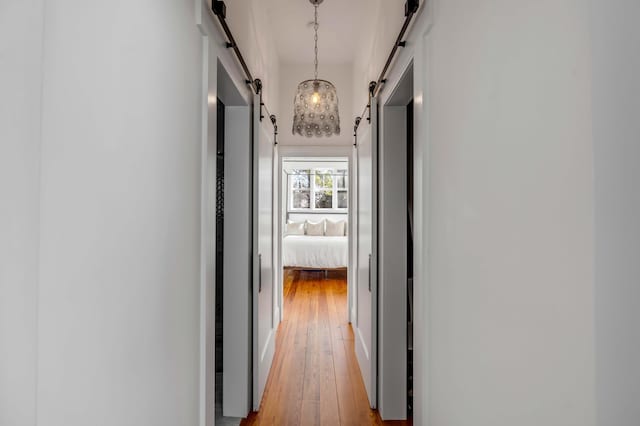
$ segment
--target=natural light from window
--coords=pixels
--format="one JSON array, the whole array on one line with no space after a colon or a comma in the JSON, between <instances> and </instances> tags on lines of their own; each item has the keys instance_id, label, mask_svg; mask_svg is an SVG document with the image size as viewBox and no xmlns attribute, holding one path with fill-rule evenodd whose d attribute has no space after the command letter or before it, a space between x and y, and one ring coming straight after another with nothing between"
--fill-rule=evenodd
<instances>
[{"instance_id":1,"label":"natural light from window","mask_svg":"<svg viewBox=\"0 0 640 426\"><path fill-rule=\"evenodd\" d=\"M288 180L288 207L289 211L346 211L348 207L348 171L345 165L345 168L316 168L292 169L287 172Z\"/></svg>"}]
</instances>

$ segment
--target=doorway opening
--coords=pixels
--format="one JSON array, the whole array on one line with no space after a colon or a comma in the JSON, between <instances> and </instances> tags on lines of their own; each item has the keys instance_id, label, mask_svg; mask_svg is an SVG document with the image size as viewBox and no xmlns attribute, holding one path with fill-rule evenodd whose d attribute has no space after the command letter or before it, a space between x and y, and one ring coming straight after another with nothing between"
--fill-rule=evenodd
<instances>
[{"instance_id":1,"label":"doorway opening","mask_svg":"<svg viewBox=\"0 0 640 426\"><path fill-rule=\"evenodd\" d=\"M283 179L281 214L282 219L281 256L283 275L296 271L317 272L326 278L330 275L341 276L346 284L349 261L348 222L349 216L349 159L341 157L333 158L317 158L301 157L284 159L282 166L282 181Z\"/></svg>"},{"instance_id":2,"label":"doorway opening","mask_svg":"<svg viewBox=\"0 0 640 426\"><path fill-rule=\"evenodd\" d=\"M406 110L406 149L407 191L406 195L407 199L407 300L407 356L406 360L407 366L407 417L412 419L413 413L413 308L414 260L414 156L413 99L411 99L407 105Z\"/></svg>"},{"instance_id":3,"label":"doorway opening","mask_svg":"<svg viewBox=\"0 0 640 426\"><path fill-rule=\"evenodd\" d=\"M241 419L246 416L250 409L251 359L250 355L251 347L248 337L251 330L250 291L252 283L251 266L251 197L252 183L251 112L249 104L222 64L218 60L215 72L217 94L214 107L209 110L209 128L216 130L209 138L210 161L215 161L215 172L208 177L216 186L211 188L215 218L214 225L215 231L214 250L215 272L214 276L215 312L211 320L215 335L215 412L216 424L239 424Z\"/></svg>"},{"instance_id":4,"label":"doorway opening","mask_svg":"<svg viewBox=\"0 0 640 426\"><path fill-rule=\"evenodd\" d=\"M224 306L223 300L224 294L224 184L224 164L225 128L224 124L225 120L225 105L218 97L217 102L216 157L216 181L215 240L215 298L216 302L215 311L215 345L216 349L215 360L216 418L222 419L223 385L223 343L224 332L223 328L224 318L223 312Z\"/></svg>"},{"instance_id":5,"label":"doorway opening","mask_svg":"<svg viewBox=\"0 0 640 426\"><path fill-rule=\"evenodd\" d=\"M278 234L274 236L278 242L276 257L277 278L280 304L278 310L281 320L285 319L284 290L286 277L293 274L305 277L316 276L320 279L336 278L342 280L346 286L347 306L344 316L347 322L351 321L350 311L353 280L351 274L355 241L350 232L352 217L351 213L355 189L351 166L352 160L352 150L348 147L312 147L284 146L280 148L277 173L279 177L277 203Z\"/></svg>"},{"instance_id":6,"label":"doorway opening","mask_svg":"<svg viewBox=\"0 0 640 426\"><path fill-rule=\"evenodd\" d=\"M383 420L398 420L411 419L413 414L413 292L414 270L414 173L413 66L411 62L383 103L381 114L380 162L379 175L379 230L378 259L380 296L379 301L380 318L378 331L381 339L379 362L379 383L380 412Z\"/></svg>"},{"instance_id":7,"label":"doorway opening","mask_svg":"<svg viewBox=\"0 0 640 426\"><path fill-rule=\"evenodd\" d=\"M348 275L350 259L349 215L350 183L349 157L333 157L294 156L282 158L280 217L281 221L280 250L279 257L282 280L280 300L284 300L284 291L294 275L298 281L306 279L337 279L345 287L344 292L348 295ZM285 318L285 307L281 306L281 318Z\"/></svg>"}]
</instances>

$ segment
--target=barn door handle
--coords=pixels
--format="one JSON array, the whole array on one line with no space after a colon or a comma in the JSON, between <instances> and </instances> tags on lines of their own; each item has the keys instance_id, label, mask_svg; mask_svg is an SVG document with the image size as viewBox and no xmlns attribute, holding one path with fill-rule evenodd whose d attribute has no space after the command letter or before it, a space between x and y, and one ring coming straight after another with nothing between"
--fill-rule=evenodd
<instances>
[{"instance_id":1,"label":"barn door handle","mask_svg":"<svg viewBox=\"0 0 640 426\"><path fill-rule=\"evenodd\" d=\"M262 261L262 255L260 254L258 254L258 292L260 293L262 289L262 267L261 269Z\"/></svg>"},{"instance_id":2,"label":"barn door handle","mask_svg":"<svg viewBox=\"0 0 640 426\"><path fill-rule=\"evenodd\" d=\"M371 292L371 288L372 274L371 270L372 266L372 254L369 254L369 258L368 263L369 261L369 267L368 284L368 288L369 292Z\"/></svg>"}]
</instances>

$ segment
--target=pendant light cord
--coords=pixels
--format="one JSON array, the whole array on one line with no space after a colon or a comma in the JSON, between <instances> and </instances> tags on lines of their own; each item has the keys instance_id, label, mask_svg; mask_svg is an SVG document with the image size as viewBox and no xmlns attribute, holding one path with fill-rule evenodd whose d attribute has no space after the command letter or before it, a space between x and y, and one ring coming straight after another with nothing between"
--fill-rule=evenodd
<instances>
[{"instance_id":1,"label":"pendant light cord","mask_svg":"<svg viewBox=\"0 0 640 426\"><path fill-rule=\"evenodd\" d=\"M318 79L318 26L319 28L318 21L318 5L317 2L314 6L315 10L314 22L315 38L315 60L314 64L315 68L314 80L317 81Z\"/></svg>"}]
</instances>

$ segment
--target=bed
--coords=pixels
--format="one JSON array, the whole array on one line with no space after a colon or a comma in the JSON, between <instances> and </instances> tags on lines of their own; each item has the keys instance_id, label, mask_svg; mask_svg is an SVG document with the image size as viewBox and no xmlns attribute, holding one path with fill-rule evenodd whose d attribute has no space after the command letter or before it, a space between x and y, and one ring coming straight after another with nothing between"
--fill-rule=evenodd
<instances>
[{"instance_id":1,"label":"bed","mask_svg":"<svg viewBox=\"0 0 640 426\"><path fill-rule=\"evenodd\" d=\"M348 217L346 213L336 214L310 214L289 212L287 216L287 223L293 222L302 223L327 221L336 222L345 221L344 236L309 235L306 225L304 235L285 235L282 241L282 264L284 268L295 269L312 269L321 270L344 269L348 268L349 254L349 245L346 224ZM325 235L329 230L325 228Z\"/></svg>"},{"instance_id":2,"label":"bed","mask_svg":"<svg viewBox=\"0 0 640 426\"><path fill-rule=\"evenodd\" d=\"M317 269L323 270L348 268L348 236L320 236L298 235L289 235L284 237L282 249L282 259L284 268Z\"/></svg>"}]
</instances>

